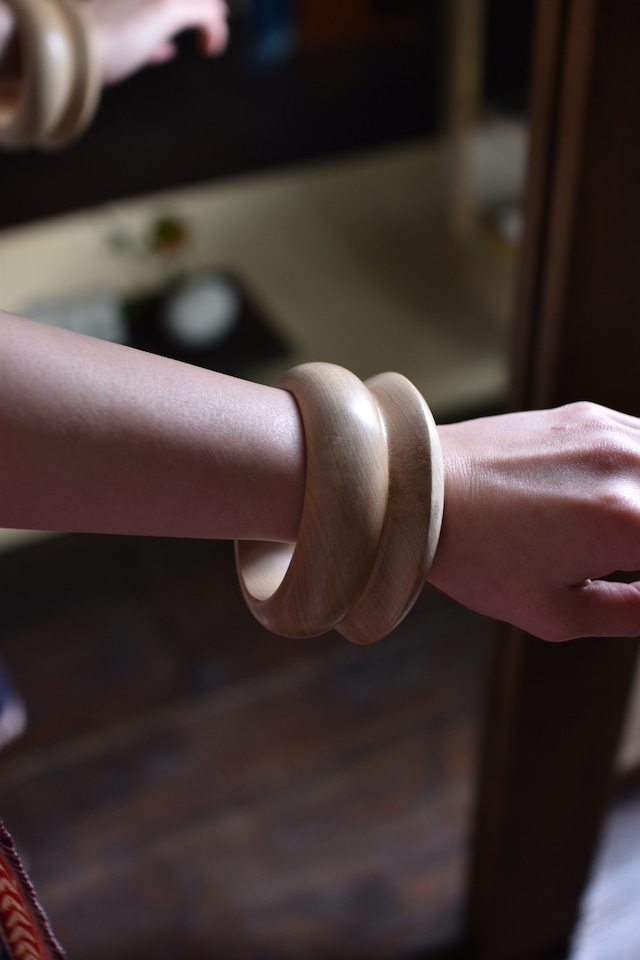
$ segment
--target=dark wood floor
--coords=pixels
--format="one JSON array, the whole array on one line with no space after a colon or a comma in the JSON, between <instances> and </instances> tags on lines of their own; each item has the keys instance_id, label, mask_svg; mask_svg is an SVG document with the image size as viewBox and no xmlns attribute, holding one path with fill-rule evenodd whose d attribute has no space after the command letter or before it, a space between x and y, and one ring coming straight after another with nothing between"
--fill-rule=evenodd
<instances>
[{"instance_id":1,"label":"dark wood floor","mask_svg":"<svg viewBox=\"0 0 640 960\"><path fill-rule=\"evenodd\" d=\"M60 537L0 556L1 651L30 708L27 735L0 755L0 810L15 839L54 926L72 960L162 960L378 958L421 956L454 942L460 930L488 630L488 624L428 588L397 633L373 648L356 648L334 634L311 642L287 641L267 635L247 614L239 597L229 544L97 537ZM611 818L574 960L632 960L640 955L635 894L640 868L636 839L640 815L640 790L624 795Z\"/></svg>"},{"instance_id":2,"label":"dark wood floor","mask_svg":"<svg viewBox=\"0 0 640 960\"><path fill-rule=\"evenodd\" d=\"M427 590L412 615L389 640L372 648L356 648L334 634L308 643L267 636L245 611L238 592L229 544L65 536L0 558L2 652L29 705L30 723L26 736L0 756L0 811L16 840L57 933L74 960L153 958L386 958L451 941L459 929L487 629L482 620Z\"/></svg>"}]
</instances>

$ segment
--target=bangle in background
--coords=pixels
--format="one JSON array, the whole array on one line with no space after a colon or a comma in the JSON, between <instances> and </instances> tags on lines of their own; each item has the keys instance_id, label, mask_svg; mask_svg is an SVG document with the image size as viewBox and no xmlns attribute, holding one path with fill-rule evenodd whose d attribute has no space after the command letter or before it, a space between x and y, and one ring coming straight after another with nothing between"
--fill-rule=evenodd
<instances>
[{"instance_id":1,"label":"bangle in background","mask_svg":"<svg viewBox=\"0 0 640 960\"><path fill-rule=\"evenodd\" d=\"M75 63L72 86L66 107L58 123L45 139L46 144L52 146L62 146L77 138L89 125L97 109L102 86L98 56L93 32L84 5L78 0L56 0L66 17L72 40Z\"/></svg>"},{"instance_id":2,"label":"bangle in background","mask_svg":"<svg viewBox=\"0 0 640 960\"><path fill-rule=\"evenodd\" d=\"M99 65L89 22L80 0L4 0L15 19L14 36L11 42L17 45L17 75L13 78L4 78L0 86L0 144L6 147L22 148L63 145L78 136L91 120L96 108L100 91Z\"/></svg>"}]
</instances>

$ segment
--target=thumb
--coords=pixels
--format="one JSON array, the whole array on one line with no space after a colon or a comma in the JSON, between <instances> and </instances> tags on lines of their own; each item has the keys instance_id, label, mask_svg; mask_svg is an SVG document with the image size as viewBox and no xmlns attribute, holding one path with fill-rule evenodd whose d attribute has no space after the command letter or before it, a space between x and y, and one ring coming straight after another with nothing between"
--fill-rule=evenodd
<instances>
[{"instance_id":1,"label":"thumb","mask_svg":"<svg viewBox=\"0 0 640 960\"><path fill-rule=\"evenodd\" d=\"M636 581L631 583L603 580L589 580L573 589L573 609L571 613L572 637L596 636L609 637L633 637L640 636L640 582Z\"/></svg>"}]
</instances>

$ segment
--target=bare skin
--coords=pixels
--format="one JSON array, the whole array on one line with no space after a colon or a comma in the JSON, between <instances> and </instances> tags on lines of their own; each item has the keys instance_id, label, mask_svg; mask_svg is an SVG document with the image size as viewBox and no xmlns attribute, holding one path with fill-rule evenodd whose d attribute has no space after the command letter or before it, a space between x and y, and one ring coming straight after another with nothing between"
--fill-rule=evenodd
<instances>
[{"instance_id":1,"label":"bare skin","mask_svg":"<svg viewBox=\"0 0 640 960\"><path fill-rule=\"evenodd\" d=\"M297 407L287 392L213 373L209 371L0 313L0 526L34 529L213 538L296 539L304 487L304 445Z\"/></svg>"},{"instance_id":2,"label":"bare skin","mask_svg":"<svg viewBox=\"0 0 640 960\"><path fill-rule=\"evenodd\" d=\"M147 64L160 64L170 59L177 53L173 37L187 29L197 29L201 50L208 55L220 53L227 43L227 8L223 0L84 0L94 25L100 59L102 63L104 84L116 83Z\"/></svg>"},{"instance_id":3,"label":"bare skin","mask_svg":"<svg viewBox=\"0 0 640 960\"><path fill-rule=\"evenodd\" d=\"M174 38L185 29L197 30L201 50L208 55L219 54L227 44L227 5L221 0L83 0L92 21L104 85L112 84L122 80L146 65L163 63L172 58L176 51ZM13 61L12 55L13 15L5 0L0 0L0 79L4 73L11 72Z\"/></svg>"},{"instance_id":4,"label":"bare skin","mask_svg":"<svg viewBox=\"0 0 640 960\"><path fill-rule=\"evenodd\" d=\"M582 636L640 636L640 583L609 582L600 578L624 571L640 570L640 420L590 403L577 403L551 410L520 413L471 421L440 428L446 471L446 505L442 537L430 577L432 583L472 609L515 624L546 640L562 640Z\"/></svg>"},{"instance_id":5,"label":"bare skin","mask_svg":"<svg viewBox=\"0 0 640 960\"><path fill-rule=\"evenodd\" d=\"M0 526L57 530L227 539L295 540L304 492L304 439L296 405L285 391L238 380L0 313ZM590 404L575 404L561 408L468 421L439 428L445 464L445 510L443 531L429 581L471 609L519 625L541 638L554 641L589 635L640 635L640 584L611 583L599 579L615 571L640 569L640 420Z\"/></svg>"},{"instance_id":6,"label":"bare skin","mask_svg":"<svg viewBox=\"0 0 640 960\"><path fill-rule=\"evenodd\" d=\"M6 75L10 75L13 69L13 65L11 53L11 42L13 34L13 17L7 5L1 0L0 1L0 82Z\"/></svg>"}]
</instances>

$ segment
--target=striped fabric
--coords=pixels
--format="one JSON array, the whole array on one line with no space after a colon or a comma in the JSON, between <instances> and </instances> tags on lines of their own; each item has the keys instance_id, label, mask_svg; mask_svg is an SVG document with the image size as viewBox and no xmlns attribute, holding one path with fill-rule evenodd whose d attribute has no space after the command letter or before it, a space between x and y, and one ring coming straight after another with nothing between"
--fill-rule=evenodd
<instances>
[{"instance_id":1,"label":"striped fabric","mask_svg":"<svg viewBox=\"0 0 640 960\"><path fill-rule=\"evenodd\" d=\"M10 835L0 820L0 960L65 960L66 955L55 939L47 919L38 901L33 887L23 868Z\"/></svg>"}]
</instances>

